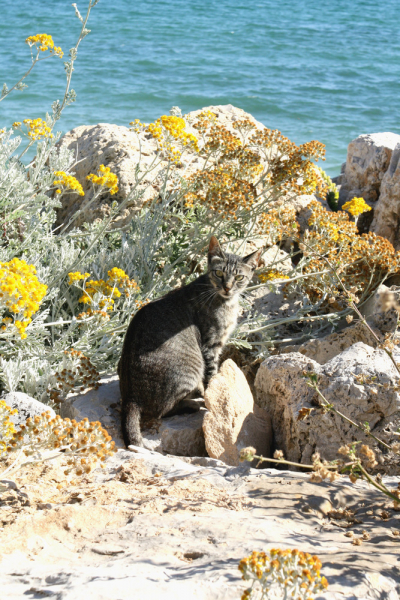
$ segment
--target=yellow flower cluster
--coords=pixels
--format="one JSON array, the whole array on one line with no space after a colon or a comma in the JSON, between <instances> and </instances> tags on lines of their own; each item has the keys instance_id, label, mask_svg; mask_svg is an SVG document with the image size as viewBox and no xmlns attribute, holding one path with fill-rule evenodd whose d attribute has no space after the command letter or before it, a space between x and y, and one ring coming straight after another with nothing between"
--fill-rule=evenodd
<instances>
[{"instance_id":1,"label":"yellow flower cluster","mask_svg":"<svg viewBox=\"0 0 400 600\"><path fill-rule=\"evenodd\" d=\"M50 48L50 53L55 55L62 59L63 55L63 52L61 48L55 46L51 35L43 34L38 34L34 36L29 36L25 41L30 47L35 45L38 50L42 52L46 51Z\"/></svg>"},{"instance_id":2,"label":"yellow flower cluster","mask_svg":"<svg viewBox=\"0 0 400 600\"><path fill-rule=\"evenodd\" d=\"M163 151L167 158L171 160L176 164L180 162L183 147L190 146L195 152L199 152L198 139L194 134L189 133L185 130L186 124L185 120L180 117L163 115L153 123L147 125L141 122L137 119L129 124L138 132L144 130L148 131L157 141L158 145ZM176 140L182 149L177 148L172 144L172 140Z\"/></svg>"},{"instance_id":3,"label":"yellow flower cluster","mask_svg":"<svg viewBox=\"0 0 400 600\"><path fill-rule=\"evenodd\" d=\"M120 298L123 292L127 298L134 292L135 294L141 290L135 280L130 280L128 275L121 269L115 267L108 271L108 280L91 280L85 281L83 289L81 288L84 293L79 299L79 302L90 305L97 304L98 308L105 310L111 310L114 304L114 299ZM73 272L69 274L69 285L73 285L82 280L86 280L91 275L87 273ZM118 289L121 288L122 292Z\"/></svg>"},{"instance_id":4,"label":"yellow flower cluster","mask_svg":"<svg viewBox=\"0 0 400 600\"><path fill-rule=\"evenodd\" d=\"M32 315L38 310L41 302L46 294L47 286L39 282L36 275L36 270L33 265L29 265L23 260L15 258L8 262L0 263L0 302L7 311L14 314L13 320L9 317L4 318L1 330L5 330L12 326L16 328L23 340L27 337L25 331L31 320Z\"/></svg>"},{"instance_id":5,"label":"yellow flower cluster","mask_svg":"<svg viewBox=\"0 0 400 600\"><path fill-rule=\"evenodd\" d=\"M63 457L67 459L67 469L63 472L67 475L74 473L79 476L90 472L98 461L103 462L117 451L111 437L99 422L89 422L87 418L80 422L68 419L64 419L59 416L52 418L51 413L47 412L29 419L7 440L6 451L11 454L21 450L28 457L43 451L53 450L62 451Z\"/></svg>"},{"instance_id":6,"label":"yellow flower cluster","mask_svg":"<svg viewBox=\"0 0 400 600\"><path fill-rule=\"evenodd\" d=\"M277 130L257 129L254 123L248 119L237 120L233 125L234 133L216 122L215 117L211 118L203 111L193 125L203 136L204 144L200 152L201 156L208 161L209 168L194 172L188 179L190 190L185 198L188 207L204 206L235 221L239 214L249 210L271 198L276 198L285 194L309 194L317 189L321 193L326 187L323 179L313 162L324 156L324 146L316 141L297 146ZM262 228L263 215L259 221Z\"/></svg>"},{"instance_id":7,"label":"yellow flower cluster","mask_svg":"<svg viewBox=\"0 0 400 600\"><path fill-rule=\"evenodd\" d=\"M300 228L296 220L296 211L293 205L287 205L280 208L272 208L267 212L263 212L258 218L258 232L262 235L266 237L266 244L273 245L285 239L289 239L295 237L298 233Z\"/></svg>"},{"instance_id":8,"label":"yellow flower cluster","mask_svg":"<svg viewBox=\"0 0 400 600\"><path fill-rule=\"evenodd\" d=\"M116 285L120 285L124 282L130 278L128 276L122 269L115 267L108 271L108 275L111 282L112 282Z\"/></svg>"},{"instance_id":9,"label":"yellow flower cluster","mask_svg":"<svg viewBox=\"0 0 400 600\"><path fill-rule=\"evenodd\" d=\"M320 573L322 565L318 557L300 551L296 549L292 550L271 549L268 553L255 551L249 556L241 560L238 567L242 574L242 579L246 581L252 581L252 586L242 594L242 600L252 599L257 591L257 584L261 587L262 597L269 597L280 591L285 598L293 596L297 600L310 600L317 594L326 590L329 582Z\"/></svg>"},{"instance_id":10,"label":"yellow flower cluster","mask_svg":"<svg viewBox=\"0 0 400 600\"><path fill-rule=\"evenodd\" d=\"M289 276L286 275L276 270L271 270L269 271L260 273L258 276L259 280L263 283L264 283L271 280L280 279L289 279Z\"/></svg>"},{"instance_id":11,"label":"yellow flower cluster","mask_svg":"<svg viewBox=\"0 0 400 600\"><path fill-rule=\"evenodd\" d=\"M114 303L113 298L118 298L121 296L121 292L112 284L110 285L108 281L107 282L102 279L99 280L89 280L86 282L86 286L84 290L84 294L80 297L79 302L86 304L92 304L94 301L94 295L99 294L103 297L98 302L99 309L111 310Z\"/></svg>"},{"instance_id":12,"label":"yellow flower cluster","mask_svg":"<svg viewBox=\"0 0 400 600\"><path fill-rule=\"evenodd\" d=\"M300 239L300 248L310 259L304 267L304 272L309 273L327 270L327 262L319 257L324 256L339 272L343 283L348 289L355 287L357 295L361 296L368 286L371 292L379 284L383 277L400 271L400 253L396 252L388 240L372 233L359 235L356 224L350 221L347 213L341 211L335 212L329 212L323 208L319 202L313 200L308 207L313 211L308 223L310 228ZM328 289L332 298L339 299L342 294L342 290L335 276L328 272L325 276L315 278L309 277L305 280L304 289L312 300L319 300ZM333 308L342 309L346 302L343 298L337 306L333 303Z\"/></svg>"},{"instance_id":13,"label":"yellow flower cluster","mask_svg":"<svg viewBox=\"0 0 400 600\"><path fill-rule=\"evenodd\" d=\"M32 140L37 140L43 138L52 138L51 128L47 124L47 123L40 118L32 120L30 119L26 119L22 122L27 126L27 133L28 137ZM21 122L14 122L12 126L15 129L19 129L21 126Z\"/></svg>"},{"instance_id":14,"label":"yellow flower cluster","mask_svg":"<svg viewBox=\"0 0 400 600\"><path fill-rule=\"evenodd\" d=\"M342 207L342 209L350 213L351 215L356 217L365 212L372 210L372 208L365 202L363 198L354 197L351 201L346 202Z\"/></svg>"},{"instance_id":15,"label":"yellow flower cluster","mask_svg":"<svg viewBox=\"0 0 400 600\"><path fill-rule=\"evenodd\" d=\"M54 174L58 179L52 183L60 189L55 190L57 194L62 194L62 188L71 190L77 193L81 196L84 196L84 192L82 187L78 180L74 177L65 173L64 171L55 171Z\"/></svg>"},{"instance_id":16,"label":"yellow flower cluster","mask_svg":"<svg viewBox=\"0 0 400 600\"><path fill-rule=\"evenodd\" d=\"M118 186L118 176L111 172L109 167L105 167L105 166L101 164L98 171L99 175L91 174L87 176L88 181L89 179L93 184L109 188L110 194L113 195L117 193L119 189Z\"/></svg>"},{"instance_id":17,"label":"yellow flower cluster","mask_svg":"<svg viewBox=\"0 0 400 600\"><path fill-rule=\"evenodd\" d=\"M13 423L10 419L10 416L18 414L18 411L9 407L4 400L0 400L0 456L6 448L8 442L15 432L15 427Z\"/></svg>"},{"instance_id":18,"label":"yellow flower cluster","mask_svg":"<svg viewBox=\"0 0 400 600\"><path fill-rule=\"evenodd\" d=\"M89 273L72 272L68 274L69 278L68 284L71 285L72 285L77 282L84 279L86 279L91 276L90 275Z\"/></svg>"}]
</instances>

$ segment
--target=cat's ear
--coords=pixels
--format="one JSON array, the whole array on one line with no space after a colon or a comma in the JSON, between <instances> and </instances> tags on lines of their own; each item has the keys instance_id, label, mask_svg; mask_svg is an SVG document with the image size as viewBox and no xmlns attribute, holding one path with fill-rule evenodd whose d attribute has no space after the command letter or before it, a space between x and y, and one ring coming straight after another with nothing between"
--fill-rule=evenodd
<instances>
[{"instance_id":1,"label":"cat's ear","mask_svg":"<svg viewBox=\"0 0 400 600\"><path fill-rule=\"evenodd\" d=\"M216 237L212 236L210 240L208 252L208 260L210 261L215 257L219 257L223 259L225 258L225 256L222 250Z\"/></svg>"},{"instance_id":2,"label":"cat's ear","mask_svg":"<svg viewBox=\"0 0 400 600\"><path fill-rule=\"evenodd\" d=\"M254 252L243 258L242 257L242 261L254 270L256 269L260 260L263 249L262 248Z\"/></svg>"}]
</instances>

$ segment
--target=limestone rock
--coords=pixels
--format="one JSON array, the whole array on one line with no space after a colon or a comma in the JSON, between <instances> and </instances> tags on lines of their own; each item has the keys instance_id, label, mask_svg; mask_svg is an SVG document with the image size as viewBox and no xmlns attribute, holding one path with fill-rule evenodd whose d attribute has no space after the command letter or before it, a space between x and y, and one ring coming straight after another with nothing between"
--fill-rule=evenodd
<instances>
[{"instance_id":1,"label":"limestone rock","mask_svg":"<svg viewBox=\"0 0 400 600\"><path fill-rule=\"evenodd\" d=\"M310 340L297 347L287 347L282 349L282 353L286 354L294 351L298 352L322 365L326 363L333 358L351 346L358 342L362 342L372 347L376 347L376 340L360 321L338 333L333 333L320 338Z\"/></svg>"},{"instance_id":2,"label":"limestone rock","mask_svg":"<svg viewBox=\"0 0 400 600\"><path fill-rule=\"evenodd\" d=\"M368 422L372 432L390 443L397 439L394 432L400 423L400 397L397 388L398 374L389 358L383 350L376 350L359 341L322 366L315 361L299 353L295 353L270 357L262 363L256 377L257 403L271 415L275 439L276 447L284 451L286 458L295 462L310 463L312 454L317 451L326 460L338 459L337 450L342 444L365 439L364 435L338 416L332 413L322 414L315 409L308 418L299 422L297 419L301 407L316 408L312 401L314 391L308 387L302 375L303 371L312 371L318 375L320 388L325 397L340 411L358 423ZM359 375L364 375L364 384L355 378ZM392 466L388 463L389 473Z\"/></svg>"},{"instance_id":3,"label":"limestone rock","mask_svg":"<svg viewBox=\"0 0 400 600\"><path fill-rule=\"evenodd\" d=\"M278 270L283 273L289 273L293 268L291 258L289 253L282 249L277 245L275 245L270 247L261 255L261 259L259 264L259 268L262 267L274 269Z\"/></svg>"},{"instance_id":4,"label":"limestone rock","mask_svg":"<svg viewBox=\"0 0 400 600\"><path fill-rule=\"evenodd\" d=\"M383 177L378 202L375 208L374 215L370 230L376 234L388 239L398 251L400 247L400 162L399 164L400 154L400 136L395 136L398 138L398 142L392 153L389 166Z\"/></svg>"},{"instance_id":5,"label":"limestone rock","mask_svg":"<svg viewBox=\"0 0 400 600\"><path fill-rule=\"evenodd\" d=\"M100 380L100 385L98 389L90 389L82 393L70 394L62 405L61 410L61 416L75 419L79 421L87 417L91 421L99 421L112 437L117 447L124 448L120 422L120 400L119 379L117 375L111 375ZM153 429L144 429L142 433L144 446L149 449L162 453L166 453L181 456L205 456L204 436L202 429L202 423L205 410L200 410L192 414L183 414L162 419Z\"/></svg>"},{"instance_id":6,"label":"limestone rock","mask_svg":"<svg viewBox=\"0 0 400 600\"><path fill-rule=\"evenodd\" d=\"M345 169L341 179L340 200L341 204L355 197L362 197L367 201L371 201L375 202L380 197L382 180L388 168L396 144L400 143L400 136L396 134L388 132L383 133L365 134L358 137L349 143Z\"/></svg>"},{"instance_id":7,"label":"limestone rock","mask_svg":"<svg viewBox=\"0 0 400 600\"><path fill-rule=\"evenodd\" d=\"M18 410L18 414L10 416L10 419L17 427L24 423L29 417L33 418L49 411L53 419L56 415L54 410L48 406L36 400L23 392L9 392L2 398L6 403L10 407Z\"/></svg>"},{"instance_id":8,"label":"limestone rock","mask_svg":"<svg viewBox=\"0 0 400 600\"><path fill-rule=\"evenodd\" d=\"M255 447L258 453L269 457L271 438L271 433L269 417L265 412L254 408L254 401L251 391L244 375L232 360L228 359L222 365L218 373L211 379L205 394L205 403L209 411L204 418L203 426L206 448L209 456L223 461L229 465L239 465L239 453L242 448L249 446Z\"/></svg>"},{"instance_id":9,"label":"limestone rock","mask_svg":"<svg viewBox=\"0 0 400 600\"><path fill-rule=\"evenodd\" d=\"M139 210L145 201L157 195L162 183L161 173L167 162L155 160L158 165L148 174L143 177L144 172L157 156L157 143L147 131L136 134L127 127L104 123L91 126L80 126L65 134L59 143L74 152L76 159L74 173L86 193L84 198L73 193L62 195L62 206L58 212L57 225L66 224L77 210L89 204L93 196L91 185L86 178L90 173L96 173L101 163L110 168L118 177L119 192L112 196L106 192L92 204L86 212L74 221L74 226L81 226L83 222L107 216L110 212L110 203L116 201L120 204L126 200L135 186L136 169L140 168L142 180L133 197L122 209L116 220L117 225L122 225L128 222L135 211ZM264 126L243 110L230 105L212 106L189 113L189 118L195 118L202 110L210 110L216 117L216 122L235 132L232 125L237 120L246 118L251 120L257 128L264 130ZM188 151L184 156L182 164L178 169L179 176L188 177L203 166L204 160L197 155ZM196 130L187 129L198 136Z\"/></svg>"},{"instance_id":10,"label":"limestone rock","mask_svg":"<svg viewBox=\"0 0 400 600\"><path fill-rule=\"evenodd\" d=\"M147 430L143 429L142 434L144 447L159 452L176 456L195 457L207 457L204 435L202 427L204 417L207 411L201 407L200 410L191 414L179 415L162 419L158 431Z\"/></svg>"}]
</instances>

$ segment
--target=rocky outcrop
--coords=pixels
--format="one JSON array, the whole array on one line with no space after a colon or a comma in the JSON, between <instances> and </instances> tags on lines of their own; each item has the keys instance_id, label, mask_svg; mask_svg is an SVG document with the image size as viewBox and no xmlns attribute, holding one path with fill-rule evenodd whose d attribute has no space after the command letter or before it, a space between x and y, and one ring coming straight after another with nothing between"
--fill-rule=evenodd
<instances>
[{"instance_id":1,"label":"rocky outcrop","mask_svg":"<svg viewBox=\"0 0 400 600\"><path fill-rule=\"evenodd\" d=\"M48 411L53 419L56 415L55 411L50 407L22 392L11 392L2 397L6 404L13 409L17 409L18 414L13 415L9 418L16 426L16 428L24 423L28 418L32 418L40 415Z\"/></svg>"},{"instance_id":2,"label":"rocky outcrop","mask_svg":"<svg viewBox=\"0 0 400 600\"><path fill-rule=\"evenodd\" d=\"M176 456L199 457L203 457L207 456L204 435L202 427L204 418L207 411L201 407L198 412L178 415L171 417L163 418L155 429L148 429L144 428L142 432L144 447L162 453Z\"/></svg>"},{"instance_id":3,"label":"rocky outcrop","mask_svg":"<svg viewBox=\"0 0 400 600\"><path fill-rule=\"evenodd\" d=\"M135 133L127 127L104 123L91 126L80 126L65 134L59 143L73 152L77 162L72 170L81 184L85 193L84 198L73 193L64 194L61 200L63 206L58 210L57 225L67 224L77 210L88 206L88 210L74 221L74 226L80 226L83 222L109 216L112 202L125 203L114 223L121 225L127 223L135 212L140 209L144 202L158 195L162 182L161 174L167 163L164 159L159 161L156 140L147 132ZM189 113L188 118L194 119L202 110L210 110L216 117L216 122L234 132L232 124L239 119L250 119L259 130L266 128L246 112L231 105L212 106ZM101 163L108 167L117 175L119 190L114 196L104 192L93 204L93 191L86 177L91 173L96 173ZM203 166L204 160L195 153L187 151L177 169L179 177L188 177ZM187 129L198 136L196 130ZM151 164L151 171L145 174ZM136 178L141 179L138 185ZM129 195L133 196L126 202Z\"/></svg>"},{"instance_id":4,"label":"rocky outcrop","mask_svg":"<svg viewBox=\"0 0 400 600\"><path fill-rule=\"evenodd\" d=\"M375 350L360 341L327 362L322 366L315 361L299 353L294 353L270 357L262 363L256 377L255 386L257 393L257 403L271 415L276 447L284 452L286 458L295 462L310 463L312 454L318 451L325 460L332 460L338 458L337 451L341 445L364 438L363 434L338 416L330 412L322 414L313 402L314 392L307 384L302 372L315 372L318 376L320 389L329 402L351 419L360 424L368 422L372 431L387 442L397 441L395 432L400 423L400 396L397 390L398 374L389 358L383 350ZM314 409L310 416L303 420L298 420L299 412L302 407Z\"/></svg>"},{"instance_id":5,"label":"rocky outcrop","mask_svg":"<svg viewBox=\"0 0 400 600\"><path fill-rule=\"evenodd\" d=\"M355 197L363 197L365 201L376 202L380 196L382 180L389 166L394 148L400 141L400 136L396 134L388 132L382 133L364 134L351 141L348 147L347 157L344 171L341 177L340 202L342 203Z\"/></svg>"},{"instance_id":6,"label":"rocky outcrop","mask_svg":"<svg viewBox=\"0 0 400 600\"><path fill-rule=\"evenodd\" d=\"M373 220L371 226L371 231L378 235L386 238L392 243L396 250L400 250L400 152L400 136L396 136L399 140L392 153L389 166L383 177L380 192L379 199L375 208Z\"/></svg>"},{"instance_id":7,"label":"rocky outcrop","mask_svg":"<svg viewBox=\"0 0 400 600\"><path fill-rule=\"evenodd\" d=\"M205 404L209 412L204 417L203 428L207 452L210 457L222 460L226 464L234 466L239 464L239 454L241 449L248 446L254 446L259 454L270 457L271 435L271 429L270 420L267 413L254 406L254 400L245 376L232 360L228 359L222 365L218 373L211 380L205 392Z\"/></svg>"}]
</instances>

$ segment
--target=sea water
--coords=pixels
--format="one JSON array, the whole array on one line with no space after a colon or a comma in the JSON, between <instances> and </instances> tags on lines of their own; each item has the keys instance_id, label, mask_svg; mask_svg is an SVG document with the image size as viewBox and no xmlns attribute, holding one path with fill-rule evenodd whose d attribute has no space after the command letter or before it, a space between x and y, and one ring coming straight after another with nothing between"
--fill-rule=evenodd
<instances>
[{"instance_id":1,"label":"sea water","mask_svg":"<svg viewBox=\"0 0 400 600\"><path fill-rule=\"evenodd\" d=\"M178 105L185 112L210 105L229 104L242 108L270 128L277 129L297 143L316 139L327 145L325 168L330 175L338 174L349 142L360 134L383 131L400 132L399 83L400 79L399 2L395 0L101 0L91 12L88 27L91 31L79 48L72 85L77 94L76 103L66 109L57 127L64 132L76 126L104 122L126 125L135 118L148 122ZM80 25L69 0L1 0L0 83L6 82L9 87L30 67L29 47L24 43L26 37L39 33L51 34L57 46L61 46L67 56L78 35ZM29 88L22 92L16 92L0 103L0 128L27 118L44 117L55 99L62 98L65 84L63 61L54 57L38 64L27 80ZM79 0L78 7L83 15L87 4L86 0Z\"/></svg>"}]
</instances>

